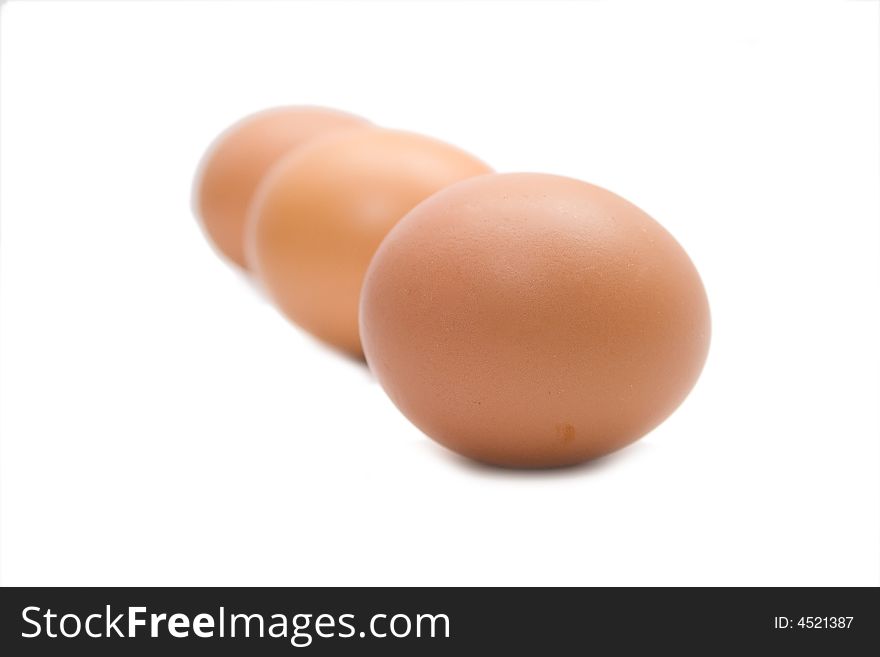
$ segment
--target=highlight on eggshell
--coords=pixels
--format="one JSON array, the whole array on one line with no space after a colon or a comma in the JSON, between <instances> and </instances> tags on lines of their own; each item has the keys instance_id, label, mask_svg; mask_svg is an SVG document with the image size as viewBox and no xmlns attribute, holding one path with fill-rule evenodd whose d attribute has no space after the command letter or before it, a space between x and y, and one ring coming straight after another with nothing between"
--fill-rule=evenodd
<instances>
[{"instance_id":1,"label":"highlight on eggshell","mask_svg":"<svg viewBox=\"0 0 880 657\"><path fill-rule=\"evenodd\" d=\"M270 168L285 155L307 144L313 139L341 130L370 125L366 119L332 109L308 106L289 106L265 110L248 116L231 126L216 139L203 157L197 172L193 192L194 210L208 238L215 248L234 264L247 269L243 243L245 224L249 208L258 185Z\"/></svg>"},{"instance_id":2,"label":"highlight on eggshell","mask_svg":"<svg viewBox=\"0 0 880 657\"><path fill-rule=\"evenodd\" d=\"M418 205L391 230L374 257L365 278L361 300L360 333L368 364L397 407L428 436L462 455L491 464L514 467L549 467L575 464L607 454L640 438L668 417L687 396L701 372L709 346L711 316L701 279L685 251L661 225L630 202L600 187L561 176L525 173L487 175L453 184Z\"/></svg>"},{"instance_id":3,"label":"highlight on eggshell","mask_svg":"<svg viewBox=\"0 0 880 657\"><path fill-rule=\"evenodd\" d=\"M263 179L255 198L246 230L246 255L248 264L274 303L288 318L323 341L357 357L362 357L358 320L360 292L365 271L384 236L409 211L426 198L453 183L492 171L485 163L455 146L418 134L368 126L319 138L279 161Z\"/></svg>"}]
</instances>

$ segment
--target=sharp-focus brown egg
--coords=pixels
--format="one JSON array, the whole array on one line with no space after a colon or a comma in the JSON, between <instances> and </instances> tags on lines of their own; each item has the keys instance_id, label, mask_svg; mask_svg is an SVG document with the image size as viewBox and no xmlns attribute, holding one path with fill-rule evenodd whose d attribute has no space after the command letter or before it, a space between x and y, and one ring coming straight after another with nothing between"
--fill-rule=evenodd
<instances>
[{"instance_id":1,"label":"sharp-focus brown egg","mask_svg":"<svg viewBox=\"0 0 880 657\"><path fill-rule=\"evenodd\" d=\"M484 462L513 467L546 467L573 464L609 453L641 437L665 419L682 402L694 384L706 359L710 332L709 310L702 282L687 254L669 233L639 208L605 189L568 178L538 174L487 175L453 185L420 204L393 229L379 249L364 280L361 311L361 335L368 364L399 409L426 434L452 450Z\"/></svg>"},{"instance_id":2,"label":"sharp-focus brown egg","mask_svg":"<svg viewBox=\"0 0 880 657\"><path fill-rule=\"evenodd\" d=\"M452 146L421 135L377 128L348 131L321 139L289 156L272 169L260 187L248 225L248 258L258 278L283 313L320 339L354 355L362 356L358 330L358 305L363 276L376 248L395 223L417 204L435 192L455 182L491 171L483 162Z\"/></svg>"},{"instance_id":3,"label":"sharp-focus brown egg","mask_svg":"<svg viewBox=\"0 0 880 657\"><path fill-rule=\"evenodd\" d=\"M219 251L239 266L246 268L243 246L244 226L248 208L258 184L270 167L286 154L315 138L342 129L368 125L364 119L330 109L294 106L272 109L249 116L232 126L217 139L204 157L197 174L194 192L195 209L209 238Z\"/></svg>"}]
</instances>

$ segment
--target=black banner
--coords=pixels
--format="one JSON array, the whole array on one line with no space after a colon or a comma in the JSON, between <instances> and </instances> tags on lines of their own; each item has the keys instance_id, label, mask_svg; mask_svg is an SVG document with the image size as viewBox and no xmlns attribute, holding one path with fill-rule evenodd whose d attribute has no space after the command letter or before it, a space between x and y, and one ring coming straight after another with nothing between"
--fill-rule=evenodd
<instances>
[{"instance_id":1,"label":"black banner","mask_svg":"<svg viewBox=\"0 0 880 657\"><path fill-rule=\"evenodd\" d=\"M59 655L63 654L116 655L138 653L169 655L217 654L276 655L303 653L321 655L361 654L414 655L466 654L458 651L483 650L521 654L586 654L595 649L612 647L624 655L649 646L679 654L714 654L719 647L748 650L750 654L861 654L866 645L880 645L880 600L877 589L705 589L505 588L501 589L423 588L213 588L191 589L138 588L4 588L2 592L1 646L5 655Z\"/></svg>"}]
</instances>

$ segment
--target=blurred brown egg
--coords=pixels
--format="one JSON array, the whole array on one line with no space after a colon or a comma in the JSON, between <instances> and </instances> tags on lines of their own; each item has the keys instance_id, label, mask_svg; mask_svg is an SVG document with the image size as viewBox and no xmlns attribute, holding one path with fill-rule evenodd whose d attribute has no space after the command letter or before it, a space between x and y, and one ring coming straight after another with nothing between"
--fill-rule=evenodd
<instances>
[{"instance_id":1,"label":"blurred brown egg","mask_svg":"<svg viewBox=\"0 0 880 657\"><path fill-rule=\"evenodd\" d=\"M355 356L362 356L358 327L358 307L363 275L378 245L395 223L422 200L454 182L491 171L485 164L458 148L418 134L374 128L343 132L317 141L280 162L265 179L258 192L248 227L248 256L251 267L282 313L317 337Z\"/></svg>"},{"instance_id":2,"label":"blurred brown egg","mask_svg":"<svg viewBox=\"0 0 880 657\"><path fill-rule=\"evenodd\" d=\"M453 185L423 202L398 223L379 248L365 278L361 309L361 335L368 364L396 405L419 428L446 447L476 460L511 467L546 467L573 464L606 454L642 437L674 411L694 386L707 355L710 332L709 306L700 277L684 250L665 229L634 205L607 190L569 178L538 174L487 175Z\"/></svg>"},{"instance_id":3,"label":"blurred brown egg","mask_svg":"<svg viewBox=\"0 0 880 657\"><path fill-rule=\"evenodd\" d=\"M201 162L196 178L194 193L195 210L209 238L220 252L241 267L247 267L243 247L244 226L248 208L258 184L270 167L284 155L317 137L342 129L369 124L365 119L334 110L314 107L294 106L267 110L247 117L229 128L211 146Z\"/></svg>"}]
</instances>

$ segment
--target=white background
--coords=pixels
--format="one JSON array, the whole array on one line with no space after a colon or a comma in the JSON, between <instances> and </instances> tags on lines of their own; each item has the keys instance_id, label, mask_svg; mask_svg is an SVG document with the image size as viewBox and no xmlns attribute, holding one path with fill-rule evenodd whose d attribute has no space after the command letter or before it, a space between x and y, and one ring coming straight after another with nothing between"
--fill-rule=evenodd
<instances>
[{"instance_id":1,"label":"white background","mask_svg":"<svg viewBox=\"0 0 880 657\"><path fill-rule=\"evenodd\" d=\"M875 585L880 583L880 360L878 60L878 2L789 3L430 2L9 3L2 9L2 245L0 253L0 579L4 585L453 585ZM702 272L713 309L713 344L704 375L682 409L643 441L605 460L560 472L510 472L473 465L433 444L397 412L365 368L326 349L289 324L209 248L189 210L191 177L205 146L228 124L254 110L286 103L324 104L357 113L385 125L424 132L463 146L503 171L542 171L579 177L612 189L646 209L677 236Z\"/></svg>"}]
</instances>

